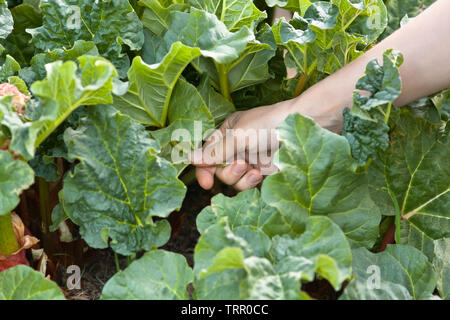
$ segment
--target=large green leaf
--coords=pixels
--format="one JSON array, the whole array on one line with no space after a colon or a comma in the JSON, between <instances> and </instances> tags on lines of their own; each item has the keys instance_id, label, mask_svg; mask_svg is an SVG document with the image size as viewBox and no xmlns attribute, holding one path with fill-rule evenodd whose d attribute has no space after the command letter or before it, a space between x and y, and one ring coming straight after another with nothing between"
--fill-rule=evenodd
<instances>
[{"instance_id":1,"label":"large green leaf","mask_svg":"<svg viewBox=\"0 0 450 320\"><path fill-rule=\"evenodd\" d=\"M33 158L35 150L74 110L82 105L92 105L112 102L112 81L117 75L115 68L109 61L100 57L86 56L82 56L78 58L79 65L78 69L76 63L71 61L65 62L59 61L46 65L47 76L44 80L35 82L31 87L31 91L35 96L40 98L40 104L38 114L33 122L27 122L22 125L15 128L20 134L17 140L17 144L10 145L13 150L20 153L23 157L29 160Z\"/></svg>"},{"instance_id":2,"label":"large green leaf","mask_svg":"<svg viewBox=\"0 0 450 320\"><path fill-rule=\"evenodd\" d=\"M377 60L370 61L366 67L365 76L358 80L356 85L356 89L371 93L369 96L360 94L360 91L355 91L353 95L353 103L351 111L344 109L344 129L342 135L346 137L350 144L353 156L358 162L359 166L364 166L368 160L375 156L378 151L385 151L389 145L389 122L391 115L395 113L394 101L400 96L402 88L402 83L398 69L403 62L403 56L400 52L392 50L387 50L383 55L383 66L380 66Z\"/></svg>"},{"instance_id":3,"label":"large green leaf","mask_svg":"<svg viewBox=\"0 0 450 320\"><path fill-rule=\"evenodd\" d=\"M425 255L413 247L401 245L389 245L386 250L381 253L374 254L363 248L353 250L353 272L356 277L349 285L353 287L349 293L352 298L384 299L390 295L390 298L405 299L410 298L401 287L405 288L411 297L418 300L429 299L433 292L436 286L436 275L431 264ZM345 290L342 299L348 296ZM384 291L385 288L388 292Z\"/></svg>"},{"instance_id":4,"label":"large green leaf","mask_svg":"<svg viewBox=\"0 0 450 320\"><path fill-rule=\"evenodd\" d=\"M259 22L267 17L266 13L261 11L254 5L253 1L239 0L188 0L187 2L196 8L201 9L214 14L223 22L230 31L239 31L244 25L252 29L257 26L258 22Z\"/></svg>"},{"instance_id":5,"label":"large green leaf","mask_svg":"<svg viewBox=\"0 0 450 320\"><path fill-rule=\"evenodd\" d=\"M231 229L228 222L233 215L235 209L233 205L227 208L228 216L215 223L211 218L212 224L204 231L197 244L194 257L196 279L194 283L197 297L203 299L301 299L306 297L300 290L301 281L313 281L316 273L329 281L337 289L341 286L342 282L349 278L351 273L351 251L345 236L338 226L326 217L310 217L306 226L306 230L302 235L292 238L288 235L276 236L271 240L261 229L256 229L260 223L257 218L259 209L255 208L254 205L240 207L239 215L244 225L236 224ZM241 198L232 198L230 202L239 202Z\"/></svg>"},{"instance_id":6,"label":"large green leaf","mask_svg":"<svg viewBox=\"0 0 450 320\"><path fill-rule=\"evenodd\" d=\"M169 110L169 105L173 89L181 73L191 60L200 55L200 49L188 47L177 41L171 46L170 50L160 63L147 64L139 57L135 58L128 73L128 77L130 82L128 91L124 95L115 96L114 101L114 107L123 113L128 115L137 121L149 125L159 127L165 127Z\"/></svg>"},{"instance_id":7,"label":"large green leaf","mask_svg":"<svg viewBox=\"0 0 450 320\"><path fill-rule=\"evenodd\" d=\"M278 129L278 134L283 145L279 151L277 165L281 171L267 178L264 182L262 188L262 197L265 202L277 208L286 221L299 233L303 232L305 223L308 216L317 215L326 215L339 225L350 240L353 246L362 246L371 247L378 235L378 227L381 217L378 209L372 201L368 193L368 184L366 174L356 172L357 165L351 156L349 144L346 139L327 130L322 128L309 118L295 114L289 116L286 120Z\"/></svg>"},{"instance_id":8,"label":"large green leaf","mask_svg":"<svg viewBox=\"0 0 450 320\"><path fill-rule=\"evenodd\" d=\"M186 286L193 281L193 273L191 268L187 265L186 260L182 255L162 250L156 250L145 253L140 259L135 261L124 270L113 276L104 286L101 299L106 300L188 300L189 296Z\"/></svg>"},{"instance_id":9,"label":"large green leaf","mask_svg":"<svg viewBox=\"0 0 450 320\"><path fill-rule=\"evenodd\" d=\"M433 124L423 119L413 117L407 110L403 110L395 129L391 134L391 146L384 154L379 154L378 158L369 169L371 195L373 199L382 209L382 213L386 215L395 215L394 199L397 201L405 224L411 224L410 228L421 237L427 237L433 239L437 239L450 236L450 193L449 189L450 183L450 172L448 166L448 160L450 156L449 134L441 130L440 124Z\"/></svg>"},{"instance_id":10,"label":"large green leaf","mask_svg":"<svg viewBox=\"0 0 450 320\"><path fill-rule=\"evenodd\" d=\"M450 254L449 256L450 248L450 238L445 238L438 240L434 241L434 252L435 256L433 260L433 264L437 273L437 288L440 294L443 299L450 300Z\"/></svg>"},{"instance_id":11,"label":"large green leaf","mask_svg":"<svg viewBox=\"0 0 450 320\"><path fill-rule=\"evenodd\" d=\"M276 261L275 268L278 272L291 272L290 268L303 260L308 260L309 268L305 267L302 278L313 282L315 273L329 281L336 290L340 289L342 283L346 280L350 279L351 271L351 252L349 244L340 228L329 219L325 217L310 217L307 222L304 233L300 237L292 238L286 235L274 237L271 250L272 259Z\"/></svg>"},{"instance_id":12,"label":"large green leaf","mask_svg":"<svg viewBox=\"0 0 450 320\"><path fill-rule=\"evenodd\" d=\"M8 152L0 150L0 216L7 214L17 206L20 200L19 196L23 189L27 189L34 181L34 174L32 169L23 161L14 161ZM0 119L1 117L1 109L0 111Z\"/></svg>"},{"instance_id":13,"label":"large green leaf","mask_svg":"<svg viewBox=\"0 0 450 320\"><path fill-rule=\"evenodd\" d=\"M211 205L205 208L197 217L197 228L202 235L209 226L216 224L224 217L228 217L229 224L232 229L241 226L249 226L261 229L270 236L277 234L282 234L290 231L290 227L285 223L282 217L275 208L269 206L263 202L257 189L252 189L240 193L236 196L232 198L227 197L222 194L219 194L211 199Z\"/></svg>"},{"instance_id":14,"label":"large green leaf","mask_svg":"<svg viewBox=\"0 0 450 320\"><path fill-rule=\"evenodd\" d=\"M101 55L112 61L119 71L121 75L125 75L129 65L128 56L122 54L122 44L126 45L132 50L138 50L142 47L144 39L142 23L127 0L112 0L102 1L80 0L41 0L40 5L43 15L43 25L39 28L27 30L32 34L32 41L36 48L42 51L51 50L58 48L71 48L77 40L94 41Z\"/></svg>"},{"instance_id":15,"label":"large green leaf","mask_svg":"<svg viewBox=\"0 0 450 320\"><path fill-rule=\"evenodd\" d=\"M245 26L236 32L230 32L224 24L214 15L204 11L192 8L189 13L179 12L173 12L171 15L171 22L168 29L163 38L163 43L158 52L159 57L165 54L172 44L178 41L189 47L198 47L204 57L213 58L218 64L225 64L230 63L239 58L241 54L245 49L249 41L256 39L254 34Z\"/></svg>"},{"instance_id":16,"label":"large green leaf","mask_svg":"<svg viewBox=\"0 0 450 320\"><path fill-rule=\"evenodd\" d=\"M153 217L167 217L171 212L180 208L187 188L177 178L177 170L167 161L157 156L158 144L150 138L146 128L108 106L98 106L90 109L88 116L77 130L67 129L64 139L69 151L69 157L80 161L73 173L66 174L62 198L64 209L70 219L80 226L80 233L90 246L96 248L108 248L108 238L112 238L110 245L118 253L128 255L143 250L149 250L153 247L163 246L170 236L170 227L167 220L153 221Z\"/></svg>"},{"instance_id":17,"label":"large green leaf","mask_svg":"<svg viewBox=\"0 0 450 320\"><path fill-rule=\"evenodd\" d=\"M35 271L31 268L23 265L14 267L0 273L0 300L66 300L61 290L56 283L46 279L44 277L40 272Z\"/></svg>"}]
</instances>

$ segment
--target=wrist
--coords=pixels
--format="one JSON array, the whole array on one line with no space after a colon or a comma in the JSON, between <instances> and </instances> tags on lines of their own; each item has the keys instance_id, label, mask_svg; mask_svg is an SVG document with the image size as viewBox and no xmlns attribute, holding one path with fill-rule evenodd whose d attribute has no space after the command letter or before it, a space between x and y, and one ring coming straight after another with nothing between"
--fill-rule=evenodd
<instances>
[{"instance_id":1,"label":"wrist","mask_svg":"<svg viewBox=\"0 0 450 320\"><path fill-rule=\"evenodd\" d=\"M332 90L328 90L322 86L320 89L317 85L304 92L301 96L289 101L286 105L289 114L292 113L297 113L311 118L318 124L324 128L336 133L340 133L343 128L343 109L346 107L351 107L351 99L349 102L343 101L341 97L335 95L336 91Z\"/></svg>"}]
</instances>

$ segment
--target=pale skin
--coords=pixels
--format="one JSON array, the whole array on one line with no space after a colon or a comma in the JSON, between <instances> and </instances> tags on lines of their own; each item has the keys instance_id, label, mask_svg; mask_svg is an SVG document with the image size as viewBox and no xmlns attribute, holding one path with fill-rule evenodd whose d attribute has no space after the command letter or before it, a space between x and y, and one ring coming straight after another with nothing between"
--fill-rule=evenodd
<instances>
[{"instance_id":1,"label":"pale skin","mask_svg":"<svg viewBox=\"0 0 450 320\"><path fill-rule=\"evenodd\" d=\"M275 129L290 113L298 113L310 117L323 127L337 133L341 132L343 125L343 119L342 112L345 107L350 107L352 103L352 96L356 83L364 74L365 68L368 62L374 59L381 61L383 53L389 49L394 49L403 53L405 62L400 68L403 89L400 97L396 100L395 105L401 107L419 99L450 87L450 0L439 0L430 7L403 27L365 53L365 54L335 73L310 88L297 98L269 106L258 107L244 112L237 112L229 116L219 130L224 133L226 129L247 129L268 130ZM196 163L196 176L200 186L206 189L211 189L214 184L214 175L226 184L231 185L239 191L250 189L255 187L264 180L259 165L250 165L244 160L237 160L228 165L224 165L227 159L233 158L236 153L251 152L258 147L253 143L248 143L245 136L237 137L241 142L235 147L230 146L230 139L223 139L213 142L216 147L225 151L216 155L212 162L204 163Z\"/></svg>"}]
</instances>

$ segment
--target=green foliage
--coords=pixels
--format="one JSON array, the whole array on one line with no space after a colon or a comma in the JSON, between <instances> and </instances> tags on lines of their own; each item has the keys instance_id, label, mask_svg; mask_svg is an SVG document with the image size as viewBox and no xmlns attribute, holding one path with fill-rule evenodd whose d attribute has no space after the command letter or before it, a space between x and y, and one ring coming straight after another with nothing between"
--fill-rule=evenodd
<instances>
[{"instance_id":1,"label":"green foliage","mask_svg":"<svg viewBox=\"0 0 450 320\"><path fill-rule=\"evenodd\" d=\"M371 193L373 200L383 208L382 213L386 215L395 215L393 201L390 195L395 195L406 228L411 228L409 241L412 241L412 233L417 233L421 238L426 237L433 239L439 239L443 237L450 237L449 219L450 215L449 204L450 193L449 188L450 174L448 166L448 160L450 153L448 133L441 131L441 124L432 124L426 120L413 117L406 109L401 115L396 127L391 134L391 146L387 151L378 155L377 159L369 169Z\"/></svg>"},{"instance_id":2,"label":"green foliage","mask_svg":"<svg viewBox=\"0 0 450 320\"><path fill-rule=\"evenodd\" d=\"M338 290L343 282L351 276L351 261L350 246L345 236L338 226L326 217L308 217L303 233L286 234L287 228L275 228L271 221L275 221L277 212L265 205L259 197L259 191L244 191L240 196L224 201L223 196L218 196L213 199L213 206L207 208L202 212L197 221L202 233L195 249L194 285L197 298L202 299L304 299L308 296L300 290L301 281L314 281L315 274L327 280ZM244 204L245 198L251 201Z\"/></svg>"},{"instance_id":3,"label":"green foliage","mask_svg":"<svg viewBox=\"0 0 450 320\"><path fill-rule=\"evenodd\" d=\"M286 62L288 66L294 68L308 78L317 77L318 72L328 74L333 73L361 55L366 47L376 40L387 24L386 9L381 0L363 0L359 1L339 0L334 0L329 2L321 1L314 2L304 1L293 3L294 7L289 7L292 2L288 1L288 8L296 11L292 20L288 22L282 17L274 27L274 33L278 44L286 48L288 55ZM279 6L284 2L276 1Z\"/></svg>"},{"instance_id":4,"label":"green foliage","mask_svg":"<svg viewBox=\"0 0 450 320\"><path fill-rule=\"evenodd\" d=\"M142 47L144 39L142 23L127 0L92 1L88 0L41 0L40 5L42 12L42 26L28 31L32 36L32 42L37 49L42 52L59 48L71 48L77 40L94 41L101 55L113 62L121 75L125 74L129 66L129 58L122 53L122 44L126 45L132 50L138 50Z\"/></svg>"},{"instance_id":5,"label":"green foliage","mask_svg":"<svg viewBox=\"0 0 450 320\"><path fill-rule=\"evenodd\" d=\"M305 222L310 215L326 215L339 225L350 240L353 246L364 246L368 248L372 246L378 234L378 227L380 220L380 213L368 194L368 184L366 174L357 172L357 162L351 157L349 144L345 138L322 128L312 120L296 114L289 116L286 120L278 129L280 141L284 144L279 151L277 165L281 171L267 178L262 187L262 196L265 202L278 209L283 216L296 232L302 232Z\"/></svg>"},{"instance_id":6,"label":"green foliage","mask_svg":"<svg viewBox=\"0 0 450 320\"><path fill-rule=\"evenodd\" d=\"M161 250L156 250L145 253L143 257L133 263L126 269L116 274L106 283L102 293L102 300L185 300L189 299L189 295L187 291L187 285L192 282L193 276L192 269L188 266L184 257L178 254Z\"/></svg>"},{"instance_id":7,"label":"green foliage","mask_svg":"<svg viewBox=\"0 0 450 320\"><path fill-rule=\"evenodd\" d=\"M14 161L8 153L0 149L0 215L10 214L8 213L15 208L19 202L19 196L22 190L26 189L34 182L34 175L32 170L24 161Z\"/></svg>"},{"instance_id":8,"label":"green foliage","mask_svg":"<svg viewBox=\"0 0 450 320\"><path fill-rule=\"evenodd\" d=\"M346 109L344 112L344 129L342 134L348 139L352 150L352 154L360 166L364 166L368 160L375 156L377 150L385 151L388 147L391 114L397 113L392 103L401 95L402 83L398 69L403 62L403 57L401 53L389 50L383 54L383 67L375 60L371 61L367 66L365 74L356 84L356 89L370 93L370 96L362 95L359 91L355 91L353 97L353 104L351 110Z\"/></svg>"},{"instance_id":9,"label":"green foliage","mask_svg":"<svg viewBox=\"0 0 450 320\"><path fill-rule=\"evenodd\" d=\"M40 272L35 271L31 268L23 265L19 265L0 273L0 300L66 300L61 290L56 283L46 279L44 277Z\"/></svg>"},{"instance_id":10,"label":"green foliage","mask_svg":"<svg viewBox=\"0 0 450 320\"><path fill-rule=\"evenodd\" d=\"M390 245L384 252L376 254L371 253L363 248L357 249L353 251L353 271L356 277L349 284L349 291L345 291L341 299L353 299L364 298L372 300L393 299L399 299L403 300L412 299L416 299L421 300L430 299L436 286L436 275L430 263L424 255L418 250L409 246L397 245Z\"/></svg>"},{"instance_id":11,"label":"green foliage","mask_svg":"<svg viewBox=\"0 0 450 320\"><path fill-rule=\"evenodd\" d=\"M147 250L164 245L170 237L170 226L166 220L153 221L153 217L166 217L173 211L180 208L186 189L182 182L177 179L178 172L169 162L157 156L159 146L150 136L143 126L120 114L110 107L100 106L91 109L88 114L88 119L83 120L78 130L68 129L63 137L69 150L69 157L80 161L72 173L67 174L64 180L64 188L60 197L64 210L69 218L80 226L80 233L89 245L95 248L107 248L109 243L118 254L130 255L141 250Z\"/></svg>"},{"instance_id":12,"label":"green foliage","mask_svg":"<svg viewBox=\"0 0 450 320\"><path fill-rule=\"evenodd\" d=\"M20 198L35 194L34 189L21 196L37 176L51 182L52 226L49 222L50 208L45 211L44 227L55 233L63 220L75 223L74 237L78 235L91 247L102 249L110 247L118 254L127 256L128 267L114 275L104 286L102 299L311 299L306 284L325 279L341 299L440 299L449 299L449 238L449 135L450 89L419 100L400 110L392 106L403 90L399 70L404 57L393 48L385 52L382 61L370 61L365 74L357 83L351 108L344 111L344 132L340 136L320 127L313 120L297 114L290 115L277 129L282 145L274 160L281 171L266 178L261 189L248 190L230 198L218 193L197 217L198 241L194 251L193 270L182 255L158 249L172 236L167 217L180 209L187 189L181 180L189 181L188 155L233 112L287 100L345 66L432 4L433 0L384 1L380 0L268 0L264 1L222 0L52 0L0 1L0 119L0 213L12 233L9 212L21 213ZM0 273L0 299L64 299L58 287L30 268L21 265ZM396 243L375 254L396 216ZM274 5L294 12L293 18L272 21ZM297 71L297 76L288 78L288 67ZM44 247L48 246L47 237L42 237ZM45 207L45 198L36 200ZM54 202L59 191L59 204Z\"/></svg>"}]
</instances>

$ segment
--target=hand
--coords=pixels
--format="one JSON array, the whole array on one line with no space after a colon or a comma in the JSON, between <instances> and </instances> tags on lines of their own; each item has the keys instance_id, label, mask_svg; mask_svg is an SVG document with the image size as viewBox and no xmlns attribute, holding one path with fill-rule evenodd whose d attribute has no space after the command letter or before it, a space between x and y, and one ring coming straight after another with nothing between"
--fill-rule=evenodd
<instances>
[{"instance_id":1,"label":"hand","mask_svg":"<svg viewBox=\"0 0 450 320\"><path fill-rule=\"evenodd\" d=\"M272 156L279 146L275 129L285 118L288 114L287 103L280 103L270 106L260 107L246 111L237 112L229 116L220 128L212 134L201 150L195 151L193 163L197 166L196 175L199 185L205 189L211 189L214 183L214 174L227 185L232 185L239 191L250 189L262 182L264 176L278 171L272 162Z\"/></svg>"}]
</instances>

